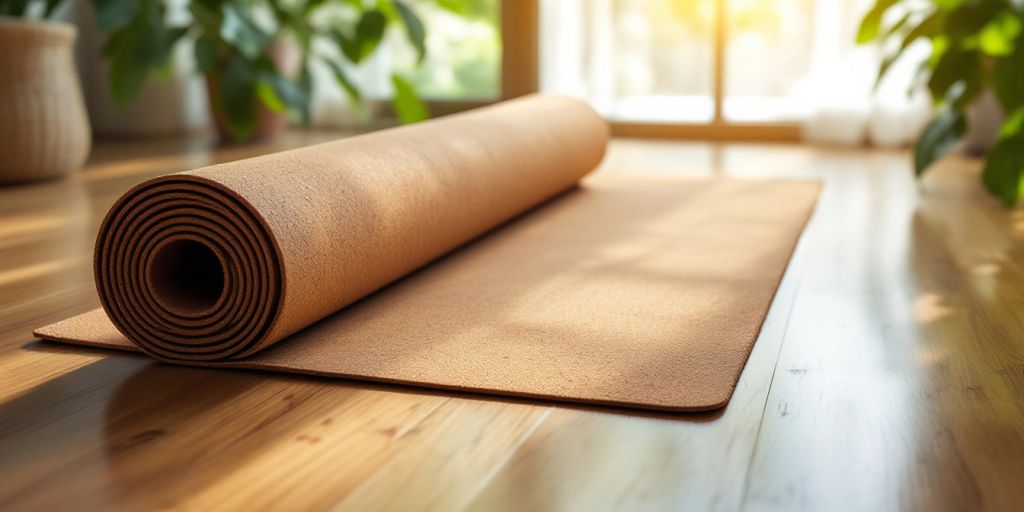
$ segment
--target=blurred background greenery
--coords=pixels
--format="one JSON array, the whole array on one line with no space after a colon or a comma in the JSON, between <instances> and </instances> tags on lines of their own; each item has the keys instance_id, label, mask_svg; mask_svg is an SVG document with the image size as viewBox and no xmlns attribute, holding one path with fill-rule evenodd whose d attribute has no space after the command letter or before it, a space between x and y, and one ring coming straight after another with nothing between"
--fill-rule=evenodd
<instances>
[{"instance_id":1,"label":"blurred background greenery","mask_svg":"<svg viewBox=\"0 0 1024 512\"><path fill-rule=\"evenodd\" d=\"M101 135L148 135L196 131L212 123L234 140L270 136L290 122L321 128L370 128L441 115L534 91L572 95L587 101L608 120L617 135L779 141L851 146L914 147L913 164L918 173L957 147L988 156L985 185L1008 205L1016 202L1024 189L1023 111L1021 107L1024 3L1005 0L454 0L0 0L0 13L57 18L76 23L79 33L76 58L94 133Z\"/></svg>"}]
</instances>

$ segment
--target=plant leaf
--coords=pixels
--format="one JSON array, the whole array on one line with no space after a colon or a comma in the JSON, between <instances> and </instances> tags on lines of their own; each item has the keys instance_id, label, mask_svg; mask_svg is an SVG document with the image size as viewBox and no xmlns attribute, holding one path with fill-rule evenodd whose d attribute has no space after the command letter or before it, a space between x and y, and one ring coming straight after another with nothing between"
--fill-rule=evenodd
<instances>
[{"instance_id":1,"label":"plant leaf","mask_svg":"<svg viewBox=\"0 0 1024 512\"><path fill-rule=\"evenodd\" d=\"M1012 112L1024 106L1024 45L1018 40L1015 50L1009 55L995 59L992 69L991 82L996 95L1005 112Z\"/></svg>"},{"instance_id":2,"label":"plant leaf","mask_svg":"<svg viewBox=\"0 0 1024 512\"><path fill-rule=\"evenodd\" d=\"M975 51L955 49L949 49L943 53L936 64L928 81L928 87L934 99L946 98L954 84L962 82L966 90L963 94L960 94L957 102L957 109L965 106L980 89L980 78L982 74L980 55Z\"/></svg>"},{"instance_id":3,"label":"plant leaf","mask_svg":"<svg viewBox=\"0 0 1024 512\"><path fill-rule=\"evenodd\" d=\"M349 77L341 65L341 64L334 61L325 59L326 63L331 70L337 82L347 94L352 101L361 101L361 93L354 83Z\"/></svg>"},{"instance_id":4,"label":"plant leaf","mask_svg":"<svg viewBox=\"0 0 1024 512\"><path fill-rule=\"evenodd\" d=\"M56 8L61 4L63 0L46 0L43 16L45 18L51 17Z\"/></svg>"},{"instance_id":5,"label":"plant leaf","mask_svg":"<svg viewBox=\"0 0 1024 512\"><path fill-rule=\"evenodd\" d=\"M234 2L227 2L222 6L223 18L219 31L220 37L233 46L243 55L251 60L257 59L262 53L265 48L271 41L272 35L266 32L253 21L243 6Z\"/></svg>"},{"instance_id":6,"label":"plant leaf","mask_svg":"<svg viewBox=\"0 0 1024 512\"><path fill-rule=\"evenodd\" d=\"M946 14L941 10L936 10L924 18L915 26L908 31L897 50L882 61L873 86L876 90L890 68L902 55L908 47L919 39L940 35ZM948 47L948 40L943 37L934 37L932 48L932 53L929 60L937 62ZM917 85L916 83L907 90L912 91Z\"/></svg>"},{"instance_id":7,"label":"plant leaf","mask_svg":"<svg viewBox=\"0 0 1024 512\"><path fill-rule=\"evenodd\" d=\"M275 71L263 71L260 76L260 82L268 84L272 89L276 98L283 102L287 109L300 113L308 110L309 96L299 85L281 75Z\"/></svg>"},{"instance_id":8,"label":"plant leaf","mask_svg":"<svg viewBox=\"0 0 1024 512\"><path fill-rule=\"evenodd\" d=\"M306 0L305 4L303 5L302 12L304 15L308 15L317 9L325 3L325 0Z\"/></svg>"},{"instance_id":9,"label":"plant leaf","mask_svg":"<svg viewBox=\"0 0 1024 512\"><path fill-rule=\"evenodd\" d=\"M951 46L949 38L943 35L937 35L931 39L932 46L930 54L924 63L926 65L926 69L934 69L938 63L949 50Z\"/></svg>"},{"instance_id":10,"label":"plant leaf","mask_svg":"<svg viewBox=\"0 0 1024 512\"><path fill-rule=\"evenodd\" d=\"M115 58L110 61L107 76L111 93L115 100L122 104L126 103L137 95L145 81L149 68L128 58Z\"/></svg>"},{"instance_id":11,"label":"plant leaf","mask_svg":"<svg viewBox=\"0 0 1024 512\"><path fill-rule=\"evenodd\" d=\"M873 85L873 91L877 91L878 88L888 70L902 54L902 52L896 52L896 53L882 60Z\"/></svg>"},{"instance_id":12,"label":"plant leaf","mask_svg":"<svg viewBox=\"0 0 1024 512\"><path fill-rule=\"evenodd\" d=\"M392 105L397 115L402 122L407 124L421 121L428 118L430 114L426 106L417 95L414 87L411 82L397 74L392 74L391 79L394 89L394 95L392 101Z\"/></svg>"},{"instance_id":13,"label":"plant leaf","mask_svg":"<svg viewBox=\"0 0 1024 512\"><path fill-rule=\"evenodd\" d=\"M182 27L170 27L165 30L165 34L164 47L166 52L165 57L170 57L170 52L174 44L178 42L188 31L190 27L184 26Z\"/></svg>"},{"instance_id":14,"label":"plant leaf","mask_svg":"<svg viewBox=\"0 0 1024 512\"><path fill-rule=\"evenodd\" d=\"M218 33L223 17L221 13L219 4L215 4L210 0L195 0L188 2L189 11L197 24L202 26L205 31L212 33Z\"/></svg>"},{"instance_id":15,"label":"plant leaf","mask_svg":"<svg viewBox=\"0 0 1024 512\"><path fill-rule=\"evenodd\" d=\"M164 24L164 4L149 1L139 3L139 8L130 24L113 31L103 48L102 53L109 58L108 80L112 96L119 102L125 102L137 95L150 71L167 67L169 63L169 55L174 44L186 31L185 27L167 28Z\"/></svg>"},{"instance_id":16,"label":"plant leaf","mask_svg":"<svg viewBox=\"0 0 1024 512\"><path fill-rule=\"evenodd\" d=\"M1000 13L983 27L978 36L979 47L984 54L992 56L1003 56L1011 54L1014 50L1015 41L1020 34L1022 26L1021 20L1008 9Z\"/></svg>"},{"instance_id":17,"label":"plant leaf","mask_svg":"<svg viewBox=\"0 0 1024 512\"><path fill-rule=\"evenodd\" d=\"M915 27L912 21L917 17L916 13L907 13L900 20L887 30L882 38L887 39L905 27L911 26L900 45L893 53L885 57L881 63L873 85L873 91L877 89L891 66L902 56L907 47L919 38L934 32L941 19L937 12L921 19Z\"/></svg>"},{"instance_id":18,"label":"plant leaf","mask_svg":"<svg viewBox=\"0 0 1024 512\"><path fill-rule=\"evenodd\" d=\"M256 77L248 62L240 56L235 55L228 62L220 78L220 85L216 102L217 108L223 115L230 136L237 141L242 141L250 137L255 129L258 119L256 105Z\"/></svg>"},{"instance_id":19,"label":"plant leaf","mask_svg":"<svg viewBox=\"0 0 1024 512\"><path fill-rule=\"evenodd\" d=\"M900 31L903 27L907 25L914 16L914 12L908 12L901 17L898 21L885 30L882 36L882 39L886 39Z\"/></svg>"},{"instance_id":20,"label":"plant leaf","mask_svg":"<svg viewBox=\"0 0 1024 512\"><path fill-rule=\"evenodd\" d=\"M1005 138L1020 135L1024 135L1024 108L1019 108L1008 115L1002 125L1001 125L999 134L1001 138Z\"/></svg>"},{"instance_id":21,"label":"plant leaf","mask_svg":"<svg viewBox=\"0 0 1024 512\"><path fill-rule=\"evenodd\" d=\"M470 9L468 0L436 0L437 5L443 9L458 15L465 15Z\"/></svg>"},{"instance_id":22,"label":"plant leaf","mask_svg":"<svg viewBox=\"0 0 1024 512\"><path fill-rule=\"evenodd\" d=\"M96 10L96 22L97 26L102 33L113 29L127 26L137 14L139 7L143 7L148 2L133 0L93 0Z\"/></svg>"},{"instance_id":23,"label":"plant leaf","mask_svg":"<svg viewBox=\"0 0 1024 512\"><path fill-rule=\"evenodd\" d=\"M197 66L201 73L208 75L214 73L216 69L217 53L217 44L216 39L205 33L195 40L194 47L194 55L196 60Z\"/></svg>"},{"instance_id":24,"label":"plant leaf","mask_svg":"<svg viewBox=\"0 0 1024 512\"><path fill-rule=\"evenodd\" d=\"M944 25L947 17L947 12L940 10L935 10L909 31L901 43L899 51L903 51L920 38L925 37L933 37L941 34Z\"/></svg>"},{"instance_id":25,"label":"plant leaf","mask_svg":"<svg viewBox=\"0 0 1024 512\"><path fill-rule=\"evenodd\" d=\"M277 113L282 113L287 111L287 107L277 94L272 85L266 81L261 80L256 83L256 95L260 102L271 111Z\"/></svg>"},{"instance_id":26,"label":"plant leaf","mask_svg":"<svg viewBox=\"0 0 1024 512\"><path fill-rule=\"evenodd\" d=\"M371 54L379 44L383 36L386 26L387 21L385 16L380 10L371 10L364 12L356 28L356 41L358 45L358 58L355 62L360 62Z\"/></svg>"},{"instance_id":27,"label":"plant leaf","mask_svg":"<svg viewBox=\"0 0 1024 512\"><path fill-rule=\"evenodd\" d=\"M296 84L306 97L311 99L305 103L305 107L300 113L300 118L304 125L308 125L311 119L311 108L313 93L313 81L312 74L305 56L304 55L300 68L298 77Z\"/></svg>"},{"instance_id":28,"label":"plant leaf","mask_svg":"<svg viewBox=\"0 0 1024 512\"><path fill-rule=\"evenodd\" d=\"M960 42L977 35L982 29L997 13L998 6L991 2L970 2L962 5L951 11L946 19L943 32L953 41Z\"/></svg>"},{"instance_id":29,"label":"plant leaf","mask_svg":"<svg viewBox=\"0 0 1024 512\"><path fill-rule=\"evenodd\" d=\"M426 33L423 23L413 10L402 1L396 0L394 4L398 11L406 29L406 33L410 41L416 49L418 53L417 61L421 62L424 60L426 53L425 39Z\"/></svg>"},{"instance_id":30,"label":"plant leaf","mask_svg":"<svg viewBox=\"0 0 1024 512\"><path fill-rule=\"evenodd\" d=\"M343 4L344 3L354 9L358 12L362 12L365 10L364 7L363 0L343 0Z\"/></svg>"},{"instance_id":31,"label":"plant leaf","mask_svg":"<svg viewBox=\"0 0 1024 512\"><path fill-rule=\"evenodd\" d=\"M348 37L342 29L333 29L330 33L344 56L352 63L359 63L372 54L382 39L388 20L380 10L370 10L363 13L356 27L354 37Z\"/></svg>"},{"instance_id":32,"label":"plant leaf","mask_svg":"<svg viewBox=\"0 0 1024 512\"><path fill-rule=\"evenodd\" d=\"M895 0L877 0L873 7L866 13L862 20L858 29L856 41L859 44L865 44L874 40L879 36L882 19L885 13L891 6L895 4Z\"/></svg>"},{"instance_id":33,"label":"plant leaf","mask_svg":"<svg viewBox=\"0 0 1024 512\"><path fill-rule=\"evenodd\" d=\"M1013 136L1001 139L989 152L986 158L986 163L982 173L982 180L987 189L999 198L1002 203L1008 207L1015 205L1021 197L1024 186L1024 135L1017 134Z\"/></svg>"},{"instance_id":34,"label":"plant leaf","mask_svg":"<svg viewBox=\"0 0 1024 512\"><path fill-rule=\"evenodd\" d=\"M955 9L959 7L964 4L965 0L934 0L934 2L939 9L950 11Z\"/></svg>"},{"instance_id":35,"label":"plant leaf","mask_svg":"<svg viewBox=\"0 0 1024 512\"><path fill-rule=\"evenodd\" d=\"M2 0L0 3L0 15L3 15L15 17L22 17L24 16L29 4L29 0Z\"/></svg>"},{"instance_id":36,"label":"plant leaf","mask_svg":"<svg viewBox=\"0 0 1024 512\"><path fill-rule=\"evenodd\" d=\"M359 48L354 39L347 37L343 31L339 29L334 29L330 31L336 45L337 44L345 58L351 62L356 63L359 58Z\"/></svg>"},{"instance_id":37,"label":"plant leaf","mask_svg":"<svg viewBox=\"0 0 1024 512\"><path fill-rule=\"evenodd\" d=\"M946 108L937 117L928 124L915 144L914 153L914 165L915 175L921 177L928 167L951 150L966 131L967 124L963 113Z\"/></svg>"}]
</instances>

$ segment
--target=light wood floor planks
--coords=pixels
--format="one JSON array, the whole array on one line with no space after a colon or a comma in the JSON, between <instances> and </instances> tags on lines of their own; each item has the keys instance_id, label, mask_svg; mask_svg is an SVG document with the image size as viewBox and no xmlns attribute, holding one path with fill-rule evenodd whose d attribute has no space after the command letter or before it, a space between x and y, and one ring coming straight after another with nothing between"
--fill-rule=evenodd
<instances>
[{"instance_id":1,"label":"light wood floor planks","mask_svg":"<svg viewBox=\"0 0 1024 512\"><path fill-rule=\"evenodd\" d=\"M909 156L903 151L819 149L804 146L615 140L603 172L656 172L767 178L823 179L826 186L819 208L799 246L730 406L719 412L696 415L658 415L260 373L167 367L133 355L64 348L31 341L30 329L96 306L90 261L94 232L107 207L128 187L147 177L333 138L331 133L292 133L274 143L216 149L204 138L99 143L88 169L68 180L0 191L0 510L98 509L113 510L175 509L500 510L1016 510L1024 499L1024 211L1005 210L984 194L977 180L978 162L958 156L949 159L919 185L910 178Z\"/></svg>"}]
</instances>

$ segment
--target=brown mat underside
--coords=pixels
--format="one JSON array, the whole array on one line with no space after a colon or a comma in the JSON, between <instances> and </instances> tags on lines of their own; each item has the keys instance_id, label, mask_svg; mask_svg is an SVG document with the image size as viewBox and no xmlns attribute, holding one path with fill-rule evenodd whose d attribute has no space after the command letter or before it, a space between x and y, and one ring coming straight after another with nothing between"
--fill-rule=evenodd
<instances>
[{"instance_id":1,"label":"brown mat underside","mask_svg":"<svg viewBox=\"0 0 1024 512\"><path fill-rule=\"evenodd\" d=\"M208 363L203 366L261 369L569 401L677 411L709 410L726 405L753 345L792 252L819 193L817 183L657 177L599 174L586 178L582 185L353 305L297 333L270 348L240 360ZM117 331L100 309L36 330L36 336L55 341L132 350L137 348Z\"/></svg>"}]
</instances>

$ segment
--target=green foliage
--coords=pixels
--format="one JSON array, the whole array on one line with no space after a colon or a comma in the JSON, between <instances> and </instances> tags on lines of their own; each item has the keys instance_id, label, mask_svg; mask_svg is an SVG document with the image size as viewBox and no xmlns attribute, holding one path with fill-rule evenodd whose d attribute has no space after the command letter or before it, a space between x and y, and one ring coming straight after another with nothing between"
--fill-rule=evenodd
<instances>
[{"instance_id":1,"label":"green foliage","mask_svg":"<svg viewBox=\"0 0 1024 512\"><path fill-rule=\"evenodd\" d=\"M174 43L184 35L186 28L167 26L164 21L166 7L162 2L151 0L138 0L128 10L130 16L99 16L110 24L111 35L102 49L103 54L110 62L108 77L113 97L119 101L126 101L136 95L141 88L150 70L146 63L156 63L155 68L166 66ZM119 7L121 2L107 2Z\"/></svg>"},{"instance_id":2,"label":"green foliage","mask_svg":"<svg viewBox=\"0 0 1024 512\"><path fill-rule=\"evenodd\" d=\"M0 0L0 16L23 17L30 16L33 6L38 5L38 14L43 18L50 18L63 0Z\"/></svg>"},{"instance_id":3,"label":"green foliage","mask_svg":"<svg viewBox=\"0 0 1024 512\"><path fill-rule=\"evenodd\" d=\"M996 57L1006 56L1014 51L1015 41L1021 32L1021 19L1008 11L1002 11L989 22L983 26L978 35L980 49L984 54Z\"/></svg>"},{"instance_id":4,"label":"green foliage","mask_svg":"<svg viewBox=\"0 0 1024 512\"><path fill-rule=\"evenodd\" d=\"M1016 205L1024 192L1024 3L1007 0L933 0L926 2L911 0L876 0L875 4L863 18L857 36L858 43L879 42L892 49L884 58L877 77L879 82L912 43L922 40L931 42L931 53L919 70L927 79L927 86L940 109L938 116L929 123L916 142L914 153L914 172L920 176L936 161L950 151L963 136L968 127L965 112L985 89L991 87L1007 117L1000 131L1000 139L987 155L982 177L985 186L1007 206ZM886 21L893 18L897 20L887 25Z\"/></svg>"},{"instance_id":5,"label":"green foliage","mask_svg":"<svg viewBox=\"0 0 1024 512\"><path fill-rule=\"evenodd\" d=\"M384 14L378 10L370 10L362 13L353 34L348 36L342 29L335 29L333 33L334 37L346 58L353 63L360 63L374 51L379 44L384 34L388 21Z\"/></svg>"},{"instance_id":6,"label":"green foliage","mask_svg":"<svg viewBox=\"0 0 1024 512\"><path fill-rule=\"evenodd\" d=\"M322 62L334 75L337 83L358 106L363 99L359 87L349 76L349 68L363 62L378 49L390 25L401 25L409 42L416 50L421 62L426 52L424 25L408 2L396 0L190 0L188 4L192 19L188 25L176 26L167 21L165 0L92 0L97 10L97 26L109 36L103 52L109 61L109 79L112 95L121 102L134 98L152 72L168 69L173 45L187 33L194 39L193 53L198 69L210 80L212 106L223 121L231 137L239 141L250 138L258 124L260 105L273 112L290 112L306 124L309 120L312 91L311 63ZM394 109L404 123L425 119L429 114L410 83L402 81L400 86L395 82ZM275 45L284 41L297 45L300 55L299 73L291 77L278 69L271 58ZM332 7L347 16L317 16L327 5ZM0 0L0 8L7 9L8 5L29 0Z\"/></svg>"},{"instance_id":7,"label":"green foliage","mask_svg":"<svg viewBox=\"0 0 1024 512\"><path fill-rule=\"evenodd\" d=\"M998 197L1007 206L1014 206L1024 191L1024 134L1017 133L1012 135L1003 137L989 152L983 172L983 181L988 190Z\"/></svg>"},{"instance_id":8,"label":"green foliage","mask_svg":"<svg viewBox=\"0 0 1024 512\"><path fill-rule=\"evenodd\" d=\"M862 44L875 39L879 34L883 16L888 9L897 2L895 0L878 0L871 10L864 17L859 27L857 35L857 42Z\"/></svg>"},{"instance_id":9,"label":"green foliage","mask_svg":"<svg viewBox=\"0 0 1024 512\"><path fill-rule=\"evenodd\" d=\"M492 13L497 11L499 0L436 0L436 4L440 7L462 17L472 19L487 18Z\"/></svg>"},{"instance_id":10,"label":"green foliage","mask_svg":"<svg viewBox=\"0 0 1024 512\"><path fill-rule=\"evenodd\" d=\"M1010 54L995 60L992 69L991 83L994 91L1005 112L1012 112L1024 106L1024 44L1019 44Z\"/></svg>"},{"instance_id":11,"label":"green foliage","mask_svg":"<svg viewBox=\"0 0 1024 512\"><path fill-rule=\"evenodd\" d=\"M963 135L966 129L966 121L962 113L950 108L944 110L933 120L927 126L922 133L914 149L914 169L917 176L922 175L929 166L948 152Z\"/></svg>"},{"instance_id":12,"label":"green foliage","mask_svg":"<svg viewBox=\"0 0 1024 512\"><path fill-rule=\"evenodd\" d=\"M262 28L252 19L247 11L248 7L238 2L225 2L222 7L222 19L219 29L220 38L229 46L237 50L241 55L250 60L258 59L264 52L267 46L272 40L272 34Z\"/></svg>"},{"instance_id":13,"label":"green foliage","mask_svg":"<svg viewBox=\"0 0 1024 512\"><path fill-rule=\"evenodd\" d=\"M352 99L357 101L361 99L361 94L359 90L349 77L341 64L334 61L330 60L326 62L330 68L338 83L349 96Z\"/></svg>"},{"instance_id":14,"label":"green foliage","mask_svg":"<svg viewBox=\"0 0 1024 512\"><path fill-rule=\"evenodd\" d=\"M196 64L201 73L208 75L215 73L217 67L218 53L218 43L215 38L207 34L202 34L195 40L193 51Z\"/></svg>"},{"instance_id":15,"label":"green foliage","mask_svg":"<svg viewBox=\"0 0 1024 512\"><path fill-rule=\"evenodd\" d=\"M418 61L422 62L426 54L425 39L426 33L423 25L413 10L400 0L396 0L394 4L401 18L406 29L406 33L410 41L418 51Z\"/></svg>"},{"instance_id":16,"label":"green foliage","mask_svg":"<svg viewBox=\"0 0 1024 512\"><path fill-rule=\"evenodd\" d=\"M411 123L423 120L429 117L429 112L424 104L416 95L414 86L406 79L397 74L392 74L391 78L394 91L393 107L399 118L405 123Z\"/></svg>"},{"instance_id":17,"label":"green foliage","mask_svg":"<svg viewBox=\"0 0 1024 512\"><path fill-rule=\"evenodd\" d=\"M420 66L408 71L418 56L414 53L408 52L402 59L408 66L402 68L403 75L417 86L418 93L453 98L493 98L500 93L500 67L502 42L500 33L501 7L497 0L462 0L462 7L437 5L431 9L431 15L439 21L456 18L468 29L451 33L432 34L430 40L431 47L429 52L436 52L443 48L444 65L441 70L434 66ZM418 4L408 0L406 4L418 9ZM400 19L397 11L387 15Z\"/></svg>"},{"instance_id":18,"label":"green foliage","mask_svg":"<svg viewBox=\"0 0 1024 512\"><path fill-rule=\"evenodd\" d=\"M254 108L256 96L256 72L241 54L231 56L219 78L219 83L214 101L215 108L228 120L227 127L232 137L238 140L244 140L251 135L258 122L258 111Z\"/></svg>"},{"instance_id":19,"label":"green foliage","mask_svg":"<svg viewBox=\"0 0 1024 512\"><path fill-rule=\"evenodd\" d=\"M94 0L96 6L97 26L101 31L105 31L122 28L129 24L135 15L137 4L136 0Z\"/></svg>"}]
</instances>

